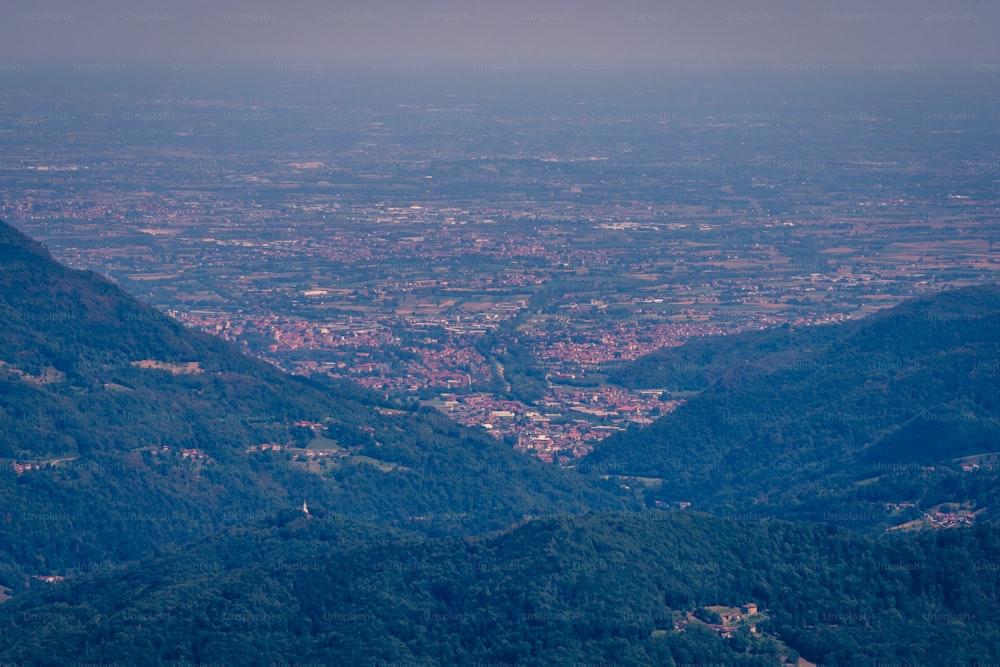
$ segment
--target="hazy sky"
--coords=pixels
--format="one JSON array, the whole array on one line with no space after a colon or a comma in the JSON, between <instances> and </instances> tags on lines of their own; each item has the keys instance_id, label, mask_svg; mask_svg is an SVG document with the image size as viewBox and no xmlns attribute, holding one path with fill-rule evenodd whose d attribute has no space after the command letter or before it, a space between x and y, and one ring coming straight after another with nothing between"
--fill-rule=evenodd
<instances>
[{"instance_id":1,"label":"hazy sky","mask_svg":"<svg viewBox=\"0 0 1000 667\"><path fill-rule=\"evenodd\" d=\"M248 60L279 62L297 66L342 61L363 62L431 63L440 61L477 66L550 62L598 68L642 63L678 68L819 68L887 66L985 68L1000 65L1000 3L996 0L714 0L539 2L489 0L373 1L272 0L215 2L202 0L149 1L103 0L4 0L0 9L0 64L36 61L151 60L183 64Z\"/></svg>"}]
</instances>

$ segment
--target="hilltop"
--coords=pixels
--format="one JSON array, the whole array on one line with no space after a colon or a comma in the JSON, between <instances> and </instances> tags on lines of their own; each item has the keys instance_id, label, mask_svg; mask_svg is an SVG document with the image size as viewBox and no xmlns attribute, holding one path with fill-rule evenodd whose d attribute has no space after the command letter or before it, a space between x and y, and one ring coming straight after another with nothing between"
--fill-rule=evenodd
<instances>
[{"instance_id":1,"label":"hilltop","mask_svg":"<svg viewBox=\"0 0 1000 667\"><path fill-rule=\"evenodd\" d=\"M1000 441L1000 343L1000 286L991 285L951 290L906 302L863 319L834 325L747 332L731 336L697 339L677 348L664 349L617 371L618 382L685 392L686 403L646 428L610 437L579 468L604 475L648 478L650 502L686 501L707 510L740 514L791 516L882 526L899 525L947 502L975 512L995 510L997 473L994 455Z\"/></svg>"}]
</instances>

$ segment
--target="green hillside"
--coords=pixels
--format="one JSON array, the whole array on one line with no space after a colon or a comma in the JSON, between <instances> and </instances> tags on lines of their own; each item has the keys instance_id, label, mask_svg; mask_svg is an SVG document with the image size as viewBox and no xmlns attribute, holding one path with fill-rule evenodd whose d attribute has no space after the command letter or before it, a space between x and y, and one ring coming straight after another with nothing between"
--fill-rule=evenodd
<instances>
[{"instance_id":1,"label":"green hillside","mask_svg":"<svg viewBox=\"0 0 1000 667\"><path fill-rule=\"evenodd\" d=\"M972 503L968 506L991 512L997 500L997 469L990 454L1000 448L1000 289L994 285L959 289L907 302L865 319L836 325L766 331L692 341L681 347L661 351L616 372L619 382L698 392L677 410L644 429L612 436L579 466L601 475L653 477L660 483L647 495L650 502L690 501L707 510L838 520L884 526L902 522L944 502ZM896 505L912 508L899 514Z\"/></svg>"},{"instance_id":2,"label":"green hillside","mask_svg":"<svg viewBox=\"0 0 1000 667\"><path fill-rule=\"evenodd\" d=\"M268 364L246 357L228 343L188 329L126 294L105 279L57 264L44 248L6 224L0 225L0 381L0 517L0 584L22 591L36 574L58 574L133 559L309 500L347 517L386 523L433 534L445 530L474 531L503 528L529 514L621 509L624 502L573 475L517 453L485 435L458 426L433 411L387 402L364 390L323 380L288 376Z\"/></svg>"},{"instance_id":3,"label":"green hillside","mask_svg":"<svg viewBox=\"0 0 1000 667\"><path fill-rule=\"evenodd\" d=\"M534 520L494 536L428 538L322 516L288 512L279 517L209 539L184 550L119 569L60 582L0 606L0 629L17 640L0 646L0 660L21 664L62 665L68 657L88 663L150 664L270 664L569 665L592 664L663 665L696 664L777 665L800 656L823 665L917 664L952 665L986 664L1000 660L1000 533L995 526L908 535L878 542L830 525L777 522L740 523L686 511Z\"/></svg>"}]
</instances>

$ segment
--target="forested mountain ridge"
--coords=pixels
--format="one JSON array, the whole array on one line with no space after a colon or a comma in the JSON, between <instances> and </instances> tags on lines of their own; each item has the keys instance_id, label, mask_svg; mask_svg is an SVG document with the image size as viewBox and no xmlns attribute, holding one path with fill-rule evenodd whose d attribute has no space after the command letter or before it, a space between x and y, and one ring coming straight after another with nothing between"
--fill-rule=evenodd
<instances>
[{"instance_id":1,"label":"forested mountain ridge","mask_svg":"<svg viewBox=\"0 0 1000 667\"><path fill-rule=\"evenodd\" d=\"M978 511L997 502L997 468L992 454L1000 447L1000 286L988 285L953 290L906 302L864 319L835 325L748 332L739 335L693 340L680 347L662 350L617 372L619 382L699 392L685 403L647 428L607 438L579 467L603 474L657 478L663 482L649 493L651 501L692 501L702 509L821 518L842 515L870 524L901 523L943 502L967 503Z\"/></svg>"},{"instance_id":2,"label":"forested mountain ridge","mask_svg":"<svg viewBox=\"0 0 1000 667\"><path fill-rule=\"evenodd\" d=\"M93 663L131 663L140 655L144 664L370 664L669 665L682 664L777 665L800 656L824 665L893 664L970 665L1000 660L1000 533L995 525L897 536L876 541L844 529L803 522L738 522L687 511L540 519L489 536L428 538L328 516L291 512L229 531L178 551L107 572L76 577L0 605L0 630L17 640L0 646L0 660L21 664L62 665L67 656Z\"/></svg>"},{"instance_id":3,"label":"forested mountain ridge","mask_svg":"<svg viewBox=\"0 0 1000 667\"><path fill-rule=\"evenodd\" d=\"M728 335L691 338L679 347L666 347L611 370L608 377L614 383L637 388L662 388L672 391L703 390L718 381L744 373L759 373L802 370L818 372L837 359L835 352L845 350L856 356L872 357L872 366L880 363L890 369L894 357L913 357L923 349L948 349L964 342L987 342L992 340L990 326L995 323L1000 300L1000 285L984 285L952 290L906 301L863 318L816 326L783 326Z\"/></svg>"},{"instance_id":4,"label":"forested mountain ridge","mask_svg":"<svg viewBox=\"0 0 1000 667\"><path fill-rule=\"evenodd\" d=\"M246 357L230 344L187 328L128 295L104 278L58 264L42 246L0 221L0 381L0 517L0 583L21 591L35 574L62 574L132 559L308 500L345 516L415 528L423 531L499 529L529 514L621 509L625 502L569 473L524 456L483 434L459 426L431 410L387 402L361 388L287 375L266 363Z\"/></svg>"}]
</instances>

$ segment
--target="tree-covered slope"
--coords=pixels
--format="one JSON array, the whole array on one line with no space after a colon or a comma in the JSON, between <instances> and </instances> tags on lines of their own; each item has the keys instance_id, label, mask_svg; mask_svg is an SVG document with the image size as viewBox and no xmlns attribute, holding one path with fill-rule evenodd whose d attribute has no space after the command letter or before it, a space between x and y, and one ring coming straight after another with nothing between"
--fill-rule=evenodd
<instances>
[{"instance_id":1,"label":"tree-covered slope","mask_svg":"<svg viewBox=\"0 0 1000 667\"><path fill-rule=\"evenodd\" d=\"M55 262L43 247L0 222L0 405L0 579L0 583L20 591L34 574L57 574L132 558L309 500L346 516L416 528L424 531L497 529L530 514L622 508L622 502L573 475L516 453L486 436L458 426L433 411L386 403L359 388L287 375L265 363L244 356L227 343L186 328L91 273L72 270Z\"/></svg>"},{"instance_id":2,"label":"tree-covered slope","mask_svg":"<svg viewBox=\"0 0 1000 667\"><path fill-rule=\"evenodd\" d=\"M616 435L603 442L580 468L606 474L662 478L650 499L693 501L706 508L793 512L818 518L823 514L862 514L879 523L886 503L932 505L947 501L973 501L980 508L996 501L996 470L989 458L956 460L1000 451L1000 287L988 286L958 289L907 302L862 320L828 326L755 332L697 341L658 353L618 372L618 379L641 385L700 391L677 410L644 429Z\"/></svg>"},{"instance_id":3,"label":"tree-covered slope","mask_svg":"<svg viewBox=\"0 0 1000 667\"><path fill-rule=\"evenodd\" d=\"M686 511L534 520L494 536L427 538L323 516L288 513L209 539L182 551L118 569L65 581L0 606L0 630L18 640L0 645L0 660L22 664L63 664L68 656L87 663L157 664L478 664L568 665L591 664L666 665L681 664L775 665L799 655L823 665L898 664L970 665L1000 660L1000 532L992 525L875 541L846 530L812 523L736 522ZM755 602L758 614L741 608Z\"/></svg>"}]
</instances>

